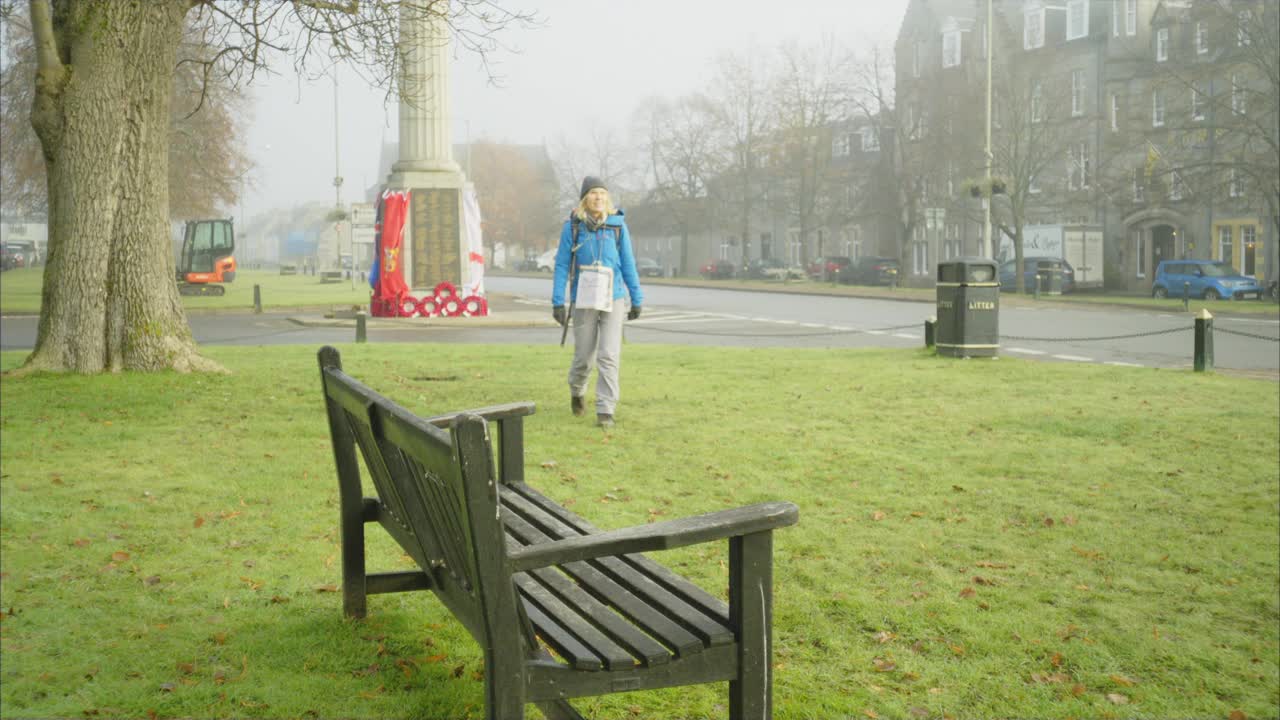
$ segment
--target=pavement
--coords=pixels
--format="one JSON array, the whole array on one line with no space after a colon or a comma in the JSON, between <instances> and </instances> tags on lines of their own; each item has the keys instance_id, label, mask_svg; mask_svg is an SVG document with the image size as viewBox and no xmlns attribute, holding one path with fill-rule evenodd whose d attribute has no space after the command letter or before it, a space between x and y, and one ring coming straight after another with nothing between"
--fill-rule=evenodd
<instances>
[{"instance_id":1,"label":"pavement","mask_svg":"<svg viewBox=\"0 0 1280 720\"><path fill-rule=\"evenodd\" d=\"M534 304L521 300L515 295L491 292L486 294L489 314L484 316L464 317L366 317L366 328L371 329L440 327L445 328L494 328L559 327L551 315L550 304ZM328 312L303 310L289 317L289 321L299 325L311 327L354 327L356 323L356 311L350 310Z\"/></svg>"}]
</instances>

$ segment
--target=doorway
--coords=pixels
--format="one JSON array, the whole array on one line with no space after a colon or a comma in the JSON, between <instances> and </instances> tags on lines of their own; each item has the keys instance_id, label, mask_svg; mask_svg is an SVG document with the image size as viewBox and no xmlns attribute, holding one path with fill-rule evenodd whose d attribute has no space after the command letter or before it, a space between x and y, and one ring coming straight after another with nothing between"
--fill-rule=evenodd
<instances>
[{"instance_id":1,"label":"doorway","mask_svg":"<svg viewBox=\"0 0 1280 720\"><path fill-rule=\"evenodd\" d=\"M1151 251L1152 255L1151 266L1153 272L1158 268L1160 262L1176 258L1176 231L1171 225L1159 225L1151 228Z\"/></svg>"}]
</instances>

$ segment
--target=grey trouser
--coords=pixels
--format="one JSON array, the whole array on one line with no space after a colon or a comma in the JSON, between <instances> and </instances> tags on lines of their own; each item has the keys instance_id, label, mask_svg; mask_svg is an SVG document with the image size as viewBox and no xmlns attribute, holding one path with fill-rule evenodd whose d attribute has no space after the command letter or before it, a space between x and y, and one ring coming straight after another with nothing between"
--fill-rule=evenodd
<instances>
[{"instance_id":1,"label":"grey trouser","mask_svg":"<svg viewBox=\"0 0 1280 720\"><path fill-rule=\"evenodd\" d=\"M574 334L574 355L568 378L571 394L576 397L584 397L593 365L599 366L596 388L596 413L613 415L620 395L619 372L623 323L631 305L626 298L615 299L612 312L575 308L572 319Z\"/></svg>"}]
</instances>

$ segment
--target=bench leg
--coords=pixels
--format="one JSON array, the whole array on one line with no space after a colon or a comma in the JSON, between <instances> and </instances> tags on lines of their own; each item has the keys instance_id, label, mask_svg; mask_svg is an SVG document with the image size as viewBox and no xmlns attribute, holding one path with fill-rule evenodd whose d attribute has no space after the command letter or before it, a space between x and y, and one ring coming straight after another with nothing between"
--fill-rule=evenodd
<instances>
[{"instance_id":1,"label":"bench leg","mask_svg":"<svg viewBox=\"0 0 1280 720\"><path fill-rule=\"evenodd\" d=\"M352 493L350 488L344 487L340 497L343 610L345 616L360 619L367 616L367 594L364 527L366 520L366 501L359 497L359 488L357 485Z\"/></svg>"},{"instance_id":2,"label":"bench leg","mask_svg":"<svg viewBox=\"0 0 1280 720\"><path fill-rule=\"evenodd\" d=\"M738 678L729 683L729 715L732 720L769 720L772 716L771 658L772 594L772 532L762 532L740 537L731 538L729 555L730 575L729 581L730 621L738 635L739 659Z\"/></svg>"}]
</instances>

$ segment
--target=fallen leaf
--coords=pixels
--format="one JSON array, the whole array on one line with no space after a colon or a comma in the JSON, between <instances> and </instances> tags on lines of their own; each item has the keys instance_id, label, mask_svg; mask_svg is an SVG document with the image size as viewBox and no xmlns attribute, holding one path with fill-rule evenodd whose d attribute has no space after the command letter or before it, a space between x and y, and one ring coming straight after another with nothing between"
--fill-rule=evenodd
<instances>
[{"instance_id":1,"label":"fallen leaf","mask_svg":"<svg viewBox=\"0 0 1280 720\"><path fill-rule=\"evenodd\" d=\"M198 528L202 527L205 523L205 517L197 515L194 521L194 527Z\"/></svg>"},{"instance_id":2,"label":"fallen leaf","mask_svg":"<svg viewBox=\"0 0 1280 720\"><path fill-rule=\"evenodd\" d=\"M993 586L997 585L997 581L992 579L987 578L980 576L974 576L972 579L974 583L980 585L989 586Z\"/></svg>"},{"instance_id":3,"label":"fallen leaf","mask_svg":"<svg viewBox=\"0 0 1280 720\"><path fill-rule=\"evenodd\" d=\"M895 638L896 634L889 631L882 631L875 634L874 638L878 643L883 644L889 642Z\"/></svg>"},{"instance_id":4,"label":"fallen leaf","mask_svg":"<svg viewBox=\"0 0 1280 720\"><path fill-rule=\"evenodd\" d=\"M1120 675L1112 674L1114 675L1110 675L1110 679L1117 684L1126 687L1130 687L1136 684L1136 681L1130 678Z\"/></svg>"},{"instance_id":5,"label":"fallen leaf","mask_svg":"<svg viewBox=\"0 0 1280 720\"><path fill-rule=\"evenodd\" d=\"M1246 714L1242 711L1238 709L1234 709L1229 713L1228 720L1248 720Z\"/></svg>"},{"instance_id":6,"label":"fallen leaf","mask_svg":"<svg viewBox=\"0 0 1280 720\"><path fill-rule=\"evenodd\" d=\"M960 591L959 596L963 598L968 598L973 596L977 593L973 587L967 587Z\"/></svg>"},{"instance_id":7,"label":"fallen leaf","mask_svg":"<svg viewBox=\"0 0 1280 720\"><path fill-rule=\"evenodd\" d=\"M1071 691L1072 696L1078 697L1083 695L1086 691L1085 685L1077 683L1072 686Z\"/></svg>"},{"instance_id":8,"label":"fallen leaf","mask_svg":"<svg viewBox=\"0 0 1280 720\"><path fill-rule=\"evenodd\" d=\"M1123 694L1115 693L1108 693L1105 698L1113 704L1120 705L1126 704L1129 702L1129 698Z\"/></svg>"},{"instance_id":9,"label":"fallen leaf","mask_svg":"<svg viewBox=\"0 0 1280 720\"><path fill-rule=\"evenodd\" d=\"M73 544L78 547L83 547L87 546L92 542L86 538L80 538L75 540Z\"/></svg>"},{"instance_id":10,"label":"fallen leaf","mask_svg":"<svg viewBox=\"0 0 1280 720\"><path fill-rule=\"evenodd\" d=\"M553 469L558 467L558 463L553 460L549 461L545 461L541 463L541 467L545 469Z\"/></svg>"},{"instance_id":11,"label":"fallen leaf","mask_svg":"<svg viewBox=\"0 0 1280 720\"><path fill-rule=\"evenodd\" d=\"M1063 659L1060 653L1055 652L1050 659L1050 664L1055 667L1059 667L1062 665Z\"/></svg>"},{"instance_id":12,"label":"fallen leaf","mask_svg":"<svg viewBox=\"0 0 1280 720\"><path fill-rule=\"evenodd\" d=\"M435 654L437 655L432 655L425 658L424 661L430 663L437 663L441 662L446 659L447 659L447 655L443 654Z\"/></svg>"},{"instance_id":13,"label":"fallen leaf","mask_svg":"<svg viewBox=\"0 0 1280 720\"><path fill-rule=\"evenodd\" d=\"M890 672L896 669L896 662L890 659L876 658L873 660L873 664L877 672Z\"/></svg>"},{"instance_id":14,"label":"fallen leaf","mask_svg":"<svg viewBox=\"0 0 1280 720\"><path fill-rule=\"evenodd\" d=\"M129 553L121 551L117 551L112 554L111 558L115 562L122 562L127 561L130 557Z\"/></svg>"},{"instance_id":15,"label":"fallen leaf","mask_svg":"<svg viewBox=\"0 0 1280 720\"><path fill-rule=\"evenodd\" d=\"M273 595L270 601L272 605L273 604L285 604L291 601L289 598L277 595Z\"/></svg>"},{"instance_id":16,"label":"fallen leaf","mask_svg":"<svg viewBox=\"0 0 1280 720\"><path fill-rule=\"evenodd\" d=\"M162 579L157 575L152 575L144 579L144 585L150 587L155 585L159 583Z\"/></svg>"},{"instance_id":17,"label":"fallen leaf","mask_svg":"<svg viewBox=\"0 0 1280 720\"><path fill-rule=\"evenodd\" d=\"M1011 566L1005 563L986 561L979 561L974 564L978 567L993 569L1005 569Z\"/></svg>"},{"instance_id":18,"label":"fallen leaf","mask_svg":"<svg viewBox=\"0 0 1280 720\"><path fill-rule=\"evenodd\" d=\"M878 521L883 520L887 515L883 512L878 510L872 513L871 518L874 521Z\"/></svg>"},{"instance_id":19,"label":"fallen leaf","mask_svg":"<svg viewBox=\"0 0 1280 720\"><path fill-rule=\"evenodd\" d=\"M327 584L314 587L315 592L335 592L335 593L339 591L339 586L335 584Z\"/></svg>"},{"instance_id":20,"label":"fallen leaf","mask_svg":"<svg viewBox=\"0 0 1280 720\"><path fill-rule=\"evenodd\" d=\"M1054 519L1050 517L1044 517L1043 522L1044 526L1049 527L1053 527L1055 523Z\"/></svg>"},{"instance_id":21,"label":"fallen leaf","mask_svg":"<svg viewBox=\"0 0 1280 720\"><path fill-rule=\"evenodd\" d=\"M385 690L385 686L381 685L378 688L372 691L364 692L360 692L359 695L361 698L368 699L373 699L380 695Z\"/></svg>"},{"instance_id":22,"label":"fallen leaf","mask_svg":"<svg viewBox=\"0 0 1280 720\"><path fill-rule=\"evenodd\" d=\"M953 485L953 491L958 492L964 492L965 490L964 488L958 485Z\"/></svg>"},{"instance_id":23,"label":"fallen leaf","mask_svg":"<svg viewBox=\"0 0 1280 720\"><path fill-rule=\"evenodd\" d=\"M465 671L465 665L459 665L451 670L451 677L458 678L462 677Z\"/></svg>"},{"instance_id":24,"label":"fallen leaf","mask_svg":"<svg viewBox=\"0 0 1280 720\"><path fill-rule=\"evenodd\" d=\"M176 686L172 683L163 683L160 687L161 692L165 692L168 693L173 691Z\"/></svg>"},{"instance_id":25,"label":"fallen leaf","mask_svg":"<svg viewBox=\"0 0 1280 720\"><path fill-rule=\"evenodd\" d=\"M217 645L224 645L228 635L224 632L219 632L214 634L209 638Z\"/></svg>"},{"instance_id":26,"label":"fallen leaf","mask_svg":"<svg viewBox=\"0 0 1280 720\"><path fill-rule=\"evenodd\" d=\"M874 720L878 719L880 717L874 710L868 709L863 709L863 715Z\"/></svg>"}]
</instances>

